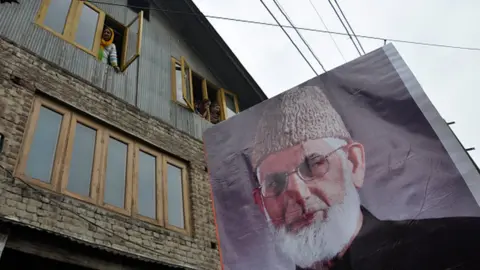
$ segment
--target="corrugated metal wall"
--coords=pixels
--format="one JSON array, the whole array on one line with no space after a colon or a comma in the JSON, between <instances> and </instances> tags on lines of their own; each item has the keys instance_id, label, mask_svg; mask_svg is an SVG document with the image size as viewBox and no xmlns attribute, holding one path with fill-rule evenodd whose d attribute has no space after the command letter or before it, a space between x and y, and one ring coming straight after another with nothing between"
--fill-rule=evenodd
<instances>
[{"instance_id":1,"label":"corrugated metal wall","mask_svg":"<svg viewBox=\"0 0 480 270\"><path fill-rule=\"evenodd\" d=\"M171 102L171 65L170 58L184 56L194 71L198 73L216 85L221 86L209 70L185 44L180 36L176 34L160 14L151 12L149 21L144 20L142 47L141 56L122 74L115 73L112 68L98 61L92 56L48 32L34 23L40 5L42 0L22 0L20 5L16 4L6 4L0 6L0 35L7 38L32 51L38 55L68 70L82 78L152 115L199 139L205 129L212 125L185 108ZM99 4L95 5L118 21L125 24L131 21L137 15L127 7ZM117 4L127 4L127 0L101 0L105 2L111 2Z\"/></svg>"}]
</instances>

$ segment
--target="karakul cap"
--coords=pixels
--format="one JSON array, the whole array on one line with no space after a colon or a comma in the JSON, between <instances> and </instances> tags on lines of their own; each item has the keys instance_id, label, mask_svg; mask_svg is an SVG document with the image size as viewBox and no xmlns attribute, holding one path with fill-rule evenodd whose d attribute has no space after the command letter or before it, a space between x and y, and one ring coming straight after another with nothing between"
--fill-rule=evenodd
<instances>
[{"instance_id":1,"label":"karakul cap","mask_svg":"<svg viewBox=\"0 0 480 270\"><path fill-rule=\"evenodd\" d=\"M350 135L345 126L340 116L334 109L325 95L319 87L311 86L306 86L302 87L297 87L285 92L269 101L258 124L253 148L252 159L253 168L256 168L262 160L271 154L309 140L324 138L338 138L349 139Z\"/></svg>"}]
</instances>

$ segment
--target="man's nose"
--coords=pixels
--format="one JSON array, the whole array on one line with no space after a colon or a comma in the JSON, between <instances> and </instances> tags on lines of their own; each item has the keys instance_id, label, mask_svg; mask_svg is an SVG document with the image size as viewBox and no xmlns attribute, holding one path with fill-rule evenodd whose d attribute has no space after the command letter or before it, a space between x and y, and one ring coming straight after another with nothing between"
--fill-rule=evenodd
<instances>
[{"instance_id":1,"label":"man's nose","mask_svg":"<svg viewBox=\"0 0 480 270\"><path fill-rule=\"evenodd\" d=\"M293 175L290 175L288 180L289 182L287 186L286 194L292 199L296 201L296 203L304 207L306 202L308 199L312 194L309 188L306 183L295 174L291 174Z\"/></svg>"}]
</instances>

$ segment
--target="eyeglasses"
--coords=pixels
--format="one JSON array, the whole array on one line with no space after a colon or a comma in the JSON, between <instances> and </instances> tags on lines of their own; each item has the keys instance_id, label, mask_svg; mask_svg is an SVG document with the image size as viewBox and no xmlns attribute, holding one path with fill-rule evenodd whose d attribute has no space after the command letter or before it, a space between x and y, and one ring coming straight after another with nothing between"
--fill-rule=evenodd
<instances>
[{"instance_id":1,"label":"eyeglasses","mask_svg":"<svg viewBox=\"0 0 480 270\"><path fill-rule=\"evenodd\" d=\"M277 197L284 193L288 186L289 176L296 173L304 182L308 182L322 178L329 170L330 165L328 158L337 151L345 147L345 145L332 151L325 155L317 154L308 155L301 164L292 171L288 172L277 172L268 174L263 177L264 183L258 187L261 190L262 196L266 198Z\"/></svg>"}]
</instances>

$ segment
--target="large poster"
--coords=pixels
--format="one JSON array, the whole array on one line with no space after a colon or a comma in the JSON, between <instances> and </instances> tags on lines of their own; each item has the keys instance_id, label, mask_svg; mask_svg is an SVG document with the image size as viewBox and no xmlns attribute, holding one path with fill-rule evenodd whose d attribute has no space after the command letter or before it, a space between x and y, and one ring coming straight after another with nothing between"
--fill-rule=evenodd
<instances>
[{"instance_id":1,"label":"large poster","mask_svg":"<svg viewBox=\"0 0 480 270\"><path fill-rule=\"evenodd\" d=\"M205 148L212 189L223 269L233 270L252 269L362 269L366 270L385 269L480 269L480 207L480 177L463 149L434 107L394 47L390 44L319 76L251 108L230 119L207 130L204 135Z\"/></svg>"}]
</instances>

